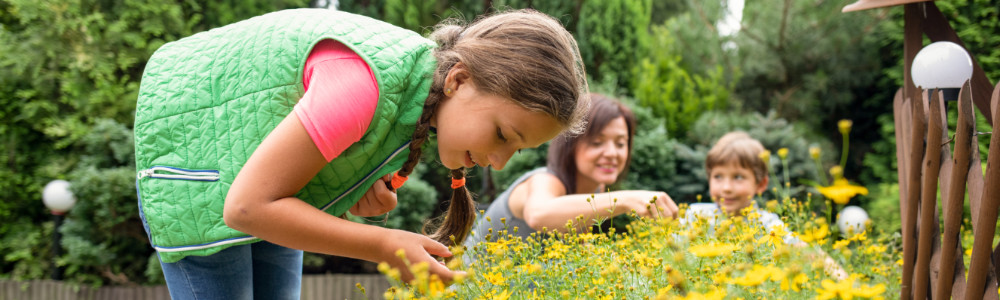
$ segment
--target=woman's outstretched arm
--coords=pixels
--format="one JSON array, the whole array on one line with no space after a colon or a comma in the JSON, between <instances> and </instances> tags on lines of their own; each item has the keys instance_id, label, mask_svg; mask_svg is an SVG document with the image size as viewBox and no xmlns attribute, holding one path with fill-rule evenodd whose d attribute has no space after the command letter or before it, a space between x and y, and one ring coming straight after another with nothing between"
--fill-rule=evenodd
<instances>
[{"instance_id":1,"label":"woman's outstretched arm","mask_svg":"<svg viewBox=\"0 0 1000 300\"><path fill-rule=\"evenodd\" d=\"M511 208L516 217L519 207L522 213L522 217L533 229L538 230L545 228L562 232L568 230L565 226L568 221L572 220L578 231L590 227L595 219L606 218L629 213L634 210L638 216L655 218L664 217L675 218L678 209L676 205L666 193L657 191L629 190L590 194L566 194L564 187L554 175L548 174L538 174L527 180L518 187L511 195ZM658 198L655 203L649 203L654 197ZM581 216L582 223L577 221L577 216Z\"/></svg>"}]
</instances>

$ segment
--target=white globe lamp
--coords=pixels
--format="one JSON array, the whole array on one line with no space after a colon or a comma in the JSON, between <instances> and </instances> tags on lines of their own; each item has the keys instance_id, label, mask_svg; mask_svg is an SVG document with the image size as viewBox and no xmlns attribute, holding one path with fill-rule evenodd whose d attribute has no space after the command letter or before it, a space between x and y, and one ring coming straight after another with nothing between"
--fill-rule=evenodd
<instances>
[{"instance_id":1,"label":"white globe lamp","mask_svg":"<svg viewBox=\"0 0 1000 300\"><path fill-rule=\"evenodd\" d=\"M911 77L914 85L925 90L942 89L946 100L957 100L958 92L964 83L971 78L973 71L972 59L968 52L961 46L953 42L939 41L930 44L921 49L914 58L911 68Z\"/></svg>"},{"instance_id":2,"label":"white globe lamp","mask_svg":"<svg viewBox=\"0 0 1000 300\"><path fill-rule=\"evenodd\" d=\"M76 199L72 192L69 190L70 182L63 180L53 180L44 187L42 196L45 206L51 210L53 214L63 214L71 209L75 205Z\"/></svg>"},{"instance_id":3,"label":"white globe lamp","mask_svg":"<svg viewBox=\"0 0 1000 300\"><path fill-rule=\"evenodd\" d=\"M863 208L856 206L848 206L842 209L836 221L838 227L841 233L846 236L849 234L856 234L865 231L867 222L869 221L869 216Z\"/></svg>"}]
</instances>

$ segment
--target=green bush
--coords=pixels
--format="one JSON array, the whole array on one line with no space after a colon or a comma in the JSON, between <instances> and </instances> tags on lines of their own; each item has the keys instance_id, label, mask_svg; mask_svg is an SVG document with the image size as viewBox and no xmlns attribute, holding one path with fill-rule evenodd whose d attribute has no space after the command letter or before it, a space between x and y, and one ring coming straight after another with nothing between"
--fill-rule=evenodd
<instances>
[{"instance_id":1,"label":"green bush","mask_svg":"<svg viewBox=\"0 0 1000 300\"><path fill-rule=\"evenodd\" d=\"M651 0L610 0L606 1L586 1L581 5L576 35L582 57L584 59L588 74L598 81L607 80L618 82L620 86L626 87L631 86L631 68L650 52L649 32L651 4Z\"/></svg>"},{"instance_id":2,"label":"green bush","mask_svg":"<svg viewBox=\"0 0 1000 300\"><path fill-rule=\"evenodd\" d=\"M578 7L579 0L549 0L545 1L531 0L493 0L492 5L498 9L511 8L515 9L526 8L531 8L556 18L571 32L576 30L576 21L579 14Z\"/></svg>"},{"instance_id":3,"label":"green bush","mask_svg":"<svg viewBox=\"0 0 1000 300\"><path fill-rule=\"evenodd\" d=\"M641 60L632 75L632 93L642 106L650 107L656 115L663 119L668 133L675 134L687 132L693 122L704 112L726 108L732 86L721 67L710 70L704 75L689 73L682 65L682 49L677 49L672 33L664 26L654 26L653 31L654 40L652 48L659 49Z\"/></svg>"},{"instance_id":4,"label":"green bush","mask_svg":"<svg viewBox=\"0 0 1000 300\"><path fill-rule=\"evenodd\" d=\"M163 280L149 275L151 249L137 217L131 127L139 82L145 62L152 53L163 44L194 33L282 8L303 7L309 2L304 0L263 1L250 0L201 3L190 1L46 1L13 0L0 2L0 66L0 156L0 233L0 252L5 253L0 263L0 277L25 280L44 278L51 272L53 261L65 270L65 281L96 285L116 283L155 283ZM61 227L63 255L52 258L53 223L40 200L42 186L51 179L70 179L78 205L66 215L66 223Z\"/></svg>"}]
</instances>

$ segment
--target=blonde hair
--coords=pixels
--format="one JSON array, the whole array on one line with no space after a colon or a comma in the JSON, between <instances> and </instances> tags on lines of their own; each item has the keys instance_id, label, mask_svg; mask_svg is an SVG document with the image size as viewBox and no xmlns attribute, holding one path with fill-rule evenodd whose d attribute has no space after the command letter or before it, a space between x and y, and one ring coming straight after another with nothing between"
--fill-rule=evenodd
<instances>
[{"instance_id":1,"label":"blonde hair","mask_svg":"<svg viewBox=\"0 0 1000 300\"><path fill-rule=\"evenodd\" d=\"M743 168L751 170L754 174L756 183L761 183L768 175L768 167L766 163L759 155L764 152L765 148L758 140L754 139L744 132L736 131L723 135L708 152L706 158L706 173L710 174L713 167L734 163Z\"/></svg>"},{"instance_id":2,"label":"blonde hair","mask_svg":"<svg viewBox=\"0 0 1000 300\"><path fill-rule=\"evenodd\" d=\"M544 113L553 117L569 132L582 133L590 101L584 68L577 44L571 34L554 18L532 10L525 9L504 12L481 18L466 27L456 20L448 20L437 26L430 38L440 45L433 51L438 64L433 76L433 82L412 138L409 157L399 172L399 176L408 176L420 159L422 146L428 137L429 121L444 97L443 86L448 73L459 61L465 67L476 87L481 91L508 99L530 111ZM453 196L443 221L430 237L446 245L460 245L469 233L475 217L473 200L465 186L453 190ZM450 171L454 179L462 179L465 175L464 167Z\"/></svg>"}]
</instances>

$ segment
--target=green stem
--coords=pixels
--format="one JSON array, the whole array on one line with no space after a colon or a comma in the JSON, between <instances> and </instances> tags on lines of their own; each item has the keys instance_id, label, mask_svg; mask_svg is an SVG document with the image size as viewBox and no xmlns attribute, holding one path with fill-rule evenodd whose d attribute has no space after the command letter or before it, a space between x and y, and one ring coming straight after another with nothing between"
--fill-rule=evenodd
<instances>
[{"instance_id":1,"label":"green stem","mask_svg":"<svg viewBox=\"0 0 1000 300\"><path fill-rule=\"evenodd\" d=\"M836 230L836 225L832 222L834 222L833 217L833 213L832 200L830 199L826 199L825 204L826 202L827 214L827 224L831 231L832 232Z\"/></svg>"},{"instance_id":2,"label":"green stem","mask_svg":"<svg viewBox=\"0 0 1000 300\"><path fill-rule=\"evenodd\" d=\"M840 164L839 164L842 169L845 169L846 165L847 156L848 154L849 138L847 134L844 134L843 136L842 151L841 155Z\"/></svg>"},{"instance_id":3,"label":"green stem","mask_svg":"<svg viewBox=\"0 0 1000 300\"><path fill-rule=\"evenodd\" d=\"M831 185L831 184L826 176L826 171L823 169L822 164L819 158L815 158L813 161L815 162L818 173L820 178L823 185L827 186Z\"/></svg>"},{"instance_id":4,"label":"green stem","mask_svg":"<svg viewBox=\"0 0 1000 300\"><path fill-rule=\"evenodd\" d=\"M790 193L791 195L790 187L790 183L788 165L787 159L782 159L783 170L784 180L784 184L782 187L785 193L783 200L782 198L783 201L789 199L790 199Z\"/></svg>"}]
</instances>

